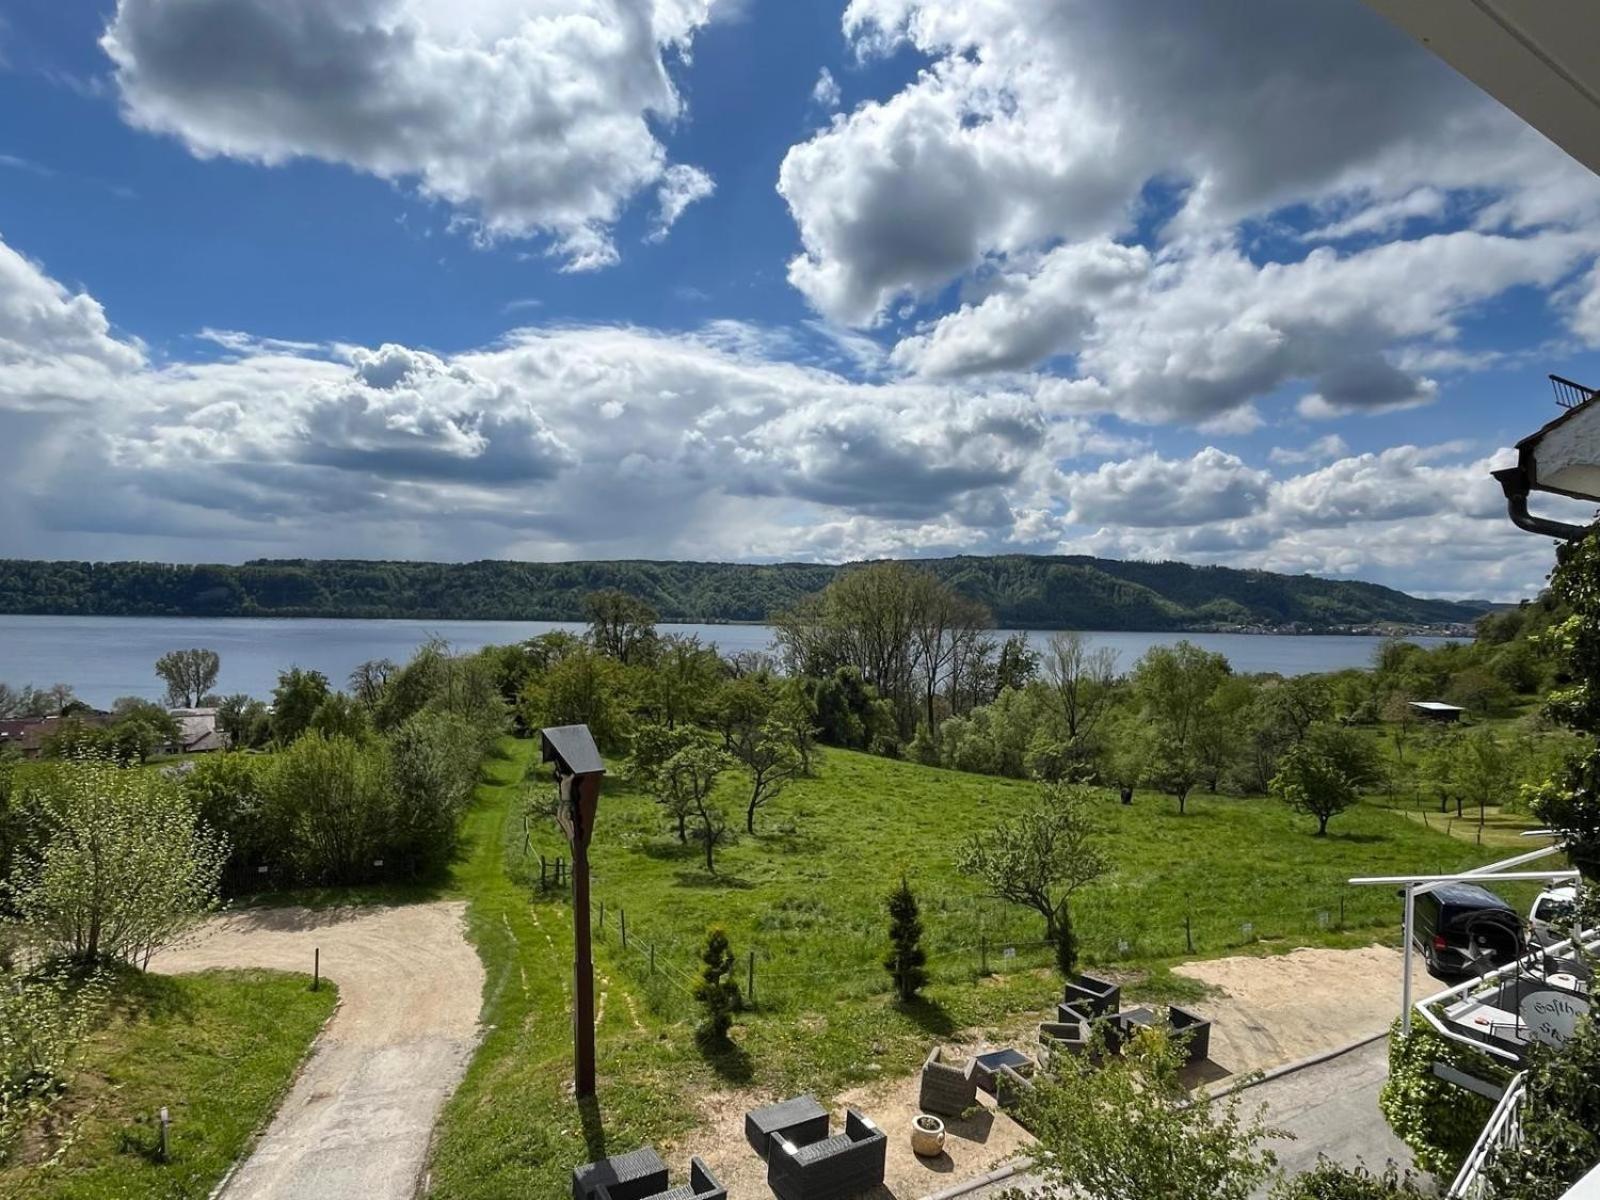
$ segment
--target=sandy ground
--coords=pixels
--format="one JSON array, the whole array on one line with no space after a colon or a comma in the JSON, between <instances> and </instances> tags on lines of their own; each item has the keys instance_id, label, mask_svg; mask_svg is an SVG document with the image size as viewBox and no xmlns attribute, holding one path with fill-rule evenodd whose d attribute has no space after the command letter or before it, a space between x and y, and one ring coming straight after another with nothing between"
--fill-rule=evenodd
<instances>
[{"instance_id":1,"label":"sandy ground","mask_svg":"<svg viewBox=\"0 0 1600 1200\"><path fill-rule=\"evenodd\" d=\"M210 921L197 938L152 960L152 970L176 973L226 967L262 967L311 972L314 948L320 948L322 973L340 986L340 1004L274 1119L221 1194L224 1200L409 1200L415 1193L438 1112L460 1079L476 1042L484 972L463 928L464 903L452 902L377 909L308 910L289 908L229 914Z\"/></svg>"},{"instance_id":2,"label":"sandy ground","mask_svg":"<svg viewBox=\"0 0 1600 1200\"><path fill-rule=\"evenodd\" d=\"M1032 1140L1024 1129L993 1107L993 1099L979 1092L981 1111L965 1119L942 1117L947 1129L945 1153L934 1159L921 1159L910 1150L910 1123L918 1113L919 1076L881 1081L838 1095L830 1105L834 1133L843 1127L845 1108L853 1108L872 1119L888 1136L885 1186L864 1194L861 1200L914 1200L979 1175L1016 1156ZM675 1149L686 1167L689 1156L700 1156L727 1190L731 1200L772 1200L766 1181L766 1165L744 1140L744 1112L783 1098L748 1090L710 1095L703 1103L704 1122ZM948 1042L958 1053L981 1052L977 1043Z\"/></svg>"},{"instance_id":3,"label":"sandy ground","mask_svg":"<svg viewBox=\"0 0 1600 1200\"><path fill-rule=\"evenodd\" d=\"M1221 989L1215 997L1186 1006L1213 1018L1211 1057L1218 1078L1284 1065L1385 1031L1400 1014L1402 957L1397 949L1373 946L1353 950L1303 949L1271 957L1240 956L1189 963L1174 968L1175 972ZM1429 976L1417 958L1413 970L1414 999L1420 999L1448 987Z\"/></svg>"}]
</instances>

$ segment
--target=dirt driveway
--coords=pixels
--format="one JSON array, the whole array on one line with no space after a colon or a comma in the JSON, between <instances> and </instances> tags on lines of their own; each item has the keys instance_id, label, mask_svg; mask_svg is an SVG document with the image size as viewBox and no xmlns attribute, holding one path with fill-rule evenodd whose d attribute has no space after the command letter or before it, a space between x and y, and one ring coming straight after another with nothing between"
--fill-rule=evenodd
<instances>
[{"instance_id":1,"label":"dirt driveway","mask_svg":"<svg viewBox=\"0 0 1600 1200\"><path fill-rule=\"evenodd\" d=\"M392 908L312 910L290 908L242 912L215 918L191 943L156 956L150 968L167 974L230 967L259 967L311 972L314 948L320 948L322 973L340 986L340 1004L272 1122L223 1189L223 1200L407 1200L415 1194L436 1117L461 1077L477 1040L484 971L464 932L464 902L444 902Z\"/></svg>"}]
</instances>

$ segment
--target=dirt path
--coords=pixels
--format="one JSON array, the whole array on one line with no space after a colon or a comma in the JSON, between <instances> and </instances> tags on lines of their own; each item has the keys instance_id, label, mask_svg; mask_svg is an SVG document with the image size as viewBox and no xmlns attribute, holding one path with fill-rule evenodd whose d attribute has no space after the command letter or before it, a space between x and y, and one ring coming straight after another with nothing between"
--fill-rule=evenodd
<instances>
[{"instance_id":1,"label":"dirt path","mask_svg":"<svg viewBox=\"0 0 1600 1200\"><path fill-rule=\"evenodd\" d=\"M445 902L392 908L323 910L275 909L232 914L212 920L194 942L156 957L151 969L173 974L222 967L264 967L310 972L315 948L320 948L322 973L340 986L340 1004L270 1126L220 1194L226 1200L407 1200L414 1195L438 1112L459 1081L476 1042L484 971L463 930L465 903Z\"/></svg>"}]
</instances>

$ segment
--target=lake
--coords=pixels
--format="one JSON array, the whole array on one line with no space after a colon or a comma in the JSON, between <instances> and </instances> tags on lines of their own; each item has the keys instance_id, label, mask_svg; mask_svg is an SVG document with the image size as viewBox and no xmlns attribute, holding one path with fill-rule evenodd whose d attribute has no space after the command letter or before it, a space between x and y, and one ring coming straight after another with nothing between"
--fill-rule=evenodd
<instances>
[{"instance_id":1,"label":"lake","mask_svg":"<svg viewBox=\"0 0 1600 1200\"><path fill-rule=\"evenodd\" d=\"M165 689L152 670L155 660L169 649L207 647L221 655L220 693L242 692L264 698L270 694L279 671L294 665L321 671L340 687L357 664L377 657L404 661L420 643L436 635L462 651L527 639L555 629L582 631L582 625L568 622L0 616L0 680L14 686L70 683L82 700L104 708L121 695L160 699ZM1224 653L1237 671L1299 674L1369 666L1381 638L1370 636L1271 635L1089 632L1089 642L1116 650L1120 669L1126 670L1152 645L1173 643L1184 637L1206 649ZM694 634L725 653L768 648L771 628L760 625L662 625L662 633ZM1050 633L1033 631L1027 637L1041 648ZM1418 638L1420 644L1443 644L1448 638Z\"/></svg>"}]
</instances>

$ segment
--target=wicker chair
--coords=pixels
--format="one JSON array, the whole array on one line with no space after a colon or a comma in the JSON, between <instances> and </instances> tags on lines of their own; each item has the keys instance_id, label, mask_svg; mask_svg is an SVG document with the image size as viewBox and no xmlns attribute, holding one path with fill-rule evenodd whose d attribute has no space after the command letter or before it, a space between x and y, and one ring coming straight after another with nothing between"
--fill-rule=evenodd
<instances>
[{"instance_id":1,"label":"wicker chair","mask_svg":"<svg viewBox=\"0 0 1600 1200\"><path fill-rule=\"evenodd\" d=\"M1065 985L1064 1000L1066 1004L1085 1010L1090 1017L1096 1018L1115 1014L1120 1007L1120 985L1087 975L1077 975Z\"/></svg>"},{"instance_id":2,"label":"wicker chair","mask_svg":"<svg viewBox=\"0 0 1600 1200\"><path fill-rule=\"evenodd\" d=\"M1030 1102L1037 1087L1032 1081L1009 1066L1003 1066L995 1073L996 1097L999 1108L1025 1129L1029 1127Z\"/></svg>"},{"instance_id":3,"label":"wicker chair","mask_svg":"<svg viewBox=\"0 0 1600 1200\"><path fill-rule=\"evenodd\" d=\"M955 1116L961 1116L976 1105L978 1085L975 1075L976 1061L969 1058L962 1067L946 1060L943 1047L935 1047L929 1054L922 1069L919 1102L920 1111Z\"/></svg>"},{"instance_id":4,"label":"wicker chair","mask_svg":"<svg viewBox=\"0 0 1600 1200\"><path fill-rule=\"evenodd\" d=\"M642 1198L642 1200L727 1200L727 1191L715 1178L700 1157L691 1158L690 1179L687 1184ZM624 1200L624 1196L613 1189L602 1185L594 1192L594 1200Z\"/></svg>"},{"instance_id":5,"label":"wicker chair","mask_svg":"<svg viewBox=\"0 0 1600 1200\"><path fill-rule=\"evenodd\" d=\"M775 1136L768 1158L768 1186L780 1200L847 1200L881 1185L885 1177L887 1148L887 1137L868 1119L854 1110L847 1110L845 1128L842 1133L800 1147L780 1136Z\"/></svg>"},{"instance_id":6,"label":"wicker chair","mask_svg":"<svg viewBox=\"0 0 1600 1200\"><path fill-rule=\"evenodd\" d=\"M1205 1061L1208 1057L1212 1024L1211 1020L1191 1011L1173 1005L1168 1007L1168 1026L1174 1041L1183 1045L1187 1062L1191 1065Z\"/></svg>"},{"instance_id":7,"label":"wicker chair","mask_svg":"<svg viewBox=\"0 0 1600 1200\"><path fill-rule=\"evenodd\" d=\"M643 1200L665 1193L668 1187L668 1171L655 1150L649 1146L624 1154L574 1168L572 1175L572 1200Z\"/></svg>"}]
</instances>

